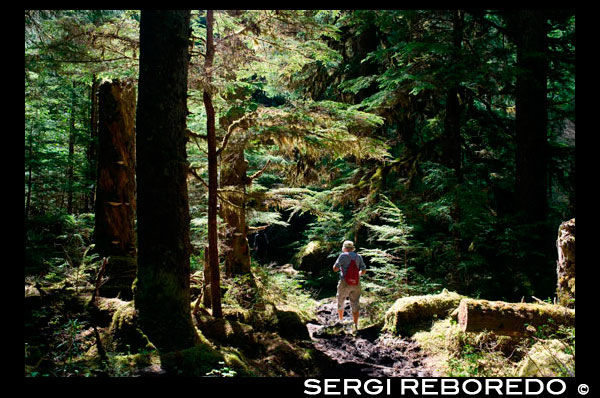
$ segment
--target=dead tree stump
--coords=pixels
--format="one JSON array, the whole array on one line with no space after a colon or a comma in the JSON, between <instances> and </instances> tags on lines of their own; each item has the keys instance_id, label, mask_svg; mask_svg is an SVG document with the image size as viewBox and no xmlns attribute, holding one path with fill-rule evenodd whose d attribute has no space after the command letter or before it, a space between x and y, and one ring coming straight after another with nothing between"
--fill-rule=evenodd
<instances>
[{"instance_id":1,"label":"dead tree stump","mask_svg":"<svg viewBox=\"0 0 600 398\"><path fill-rule=\"evenodd\" d=\"M136 187L135 176L135 119L136 91L132 81L106 81L99 88L98 164L95 211L95 224L94 239L97 251L101 257L109 257L105 272L106 282L100 287L100 295L107 297L114 297L119 294L125 299L132 299L131 287L136 274L136 251L135 216L136 204L135 191Z\"/></svg>"},{"instance_id":2,"label":"dead tree stump","mask_svg":"<svg viewBox=\"0 0 600 398\"><path fill-rule=\"evenodd\" d=\"M556 243L558 252L557 269L557 292L556 290L558 304L571 308L575 307L575 218L562 223L559 228L557 241Z\"/></svg>"}]
</instances>

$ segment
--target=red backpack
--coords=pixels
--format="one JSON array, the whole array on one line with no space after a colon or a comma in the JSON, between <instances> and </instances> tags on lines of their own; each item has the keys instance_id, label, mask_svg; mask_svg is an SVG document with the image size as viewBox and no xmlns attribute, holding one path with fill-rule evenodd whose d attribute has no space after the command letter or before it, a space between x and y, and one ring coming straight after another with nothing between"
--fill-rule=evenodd
<instances>
[{"instance_id":1,"label":"red backpack","mask_svg":"<svg viewBox=\"0 0 600 398\"><path fill-rule=\"evenodd\" d=\"M359 281L359 269L357 265L355 259L350 258L350 264L344 276L345 280L348 285L358 285Z\"/></svg>"}]
</instances>

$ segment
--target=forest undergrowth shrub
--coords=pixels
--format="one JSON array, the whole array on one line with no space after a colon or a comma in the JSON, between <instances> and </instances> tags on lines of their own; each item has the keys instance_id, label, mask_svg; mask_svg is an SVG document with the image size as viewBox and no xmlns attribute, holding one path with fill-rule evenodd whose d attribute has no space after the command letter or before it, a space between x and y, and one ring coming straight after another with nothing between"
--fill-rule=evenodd
<instances>
[{"instance_id":1,"label":"forest undergrowth shrub","mask_svg":"<svg viewBox=\"0 0 600 398\"><path fill-rule=\"evenodd\" d=\"M398 298L409 296L434 293L440 285L418 273L412 265L414 253L420 250L419 245L411 239L412 235L412 228L406 221L403 211L386 196L381 194L379 200L357 211L355 215L355 221L366 228L369 233L369 246L360 250L361 255L369 262L368 272L363 278L363 289L365 301L366 315L373 324L382 323L386 312Z\"/></svg>"},{"instance_id":2,"label":"forest undergrowth shrub","mask_svg":"<svg viewBox=\"0 0 600 398\"><path fill-rule=\"evenodd\" d=\"M273 267L266 267L254 266L253 271L256 281L258 289L262 297L273 304L280 310L285 310L297 312L304 321L312 319L315 315L317 303L315 299L317 294L316 290L311 290L305 286L306 278L304 274L300 272L290 274Z\"/></svg>"},{"instance_id":3,"label":"forest undergrowth shrub","mask_svg":"<svg viewBox=\"0 0 600 398\"><path fill-rule=\"evenodd\" d=\"M91 287L101 263L98 254L94 252L94 245L92 239L94 224L94 214L88 213L77 215L58 213L36 217L32 219L32 225L28 230L29 243L26 243L26 282L33 283L40 283L45 286L58 288L65 287L75 288L76 292Z\"/></svg>"}]
</instances>

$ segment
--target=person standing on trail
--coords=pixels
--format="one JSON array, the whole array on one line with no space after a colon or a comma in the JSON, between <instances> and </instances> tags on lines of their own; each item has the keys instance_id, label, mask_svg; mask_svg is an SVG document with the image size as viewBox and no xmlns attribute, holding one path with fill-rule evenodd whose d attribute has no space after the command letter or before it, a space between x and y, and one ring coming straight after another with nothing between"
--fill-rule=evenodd
<instances>
[{"instance_id":1,"label":"person standing on trail","mask_svg":"<svg viewBox=\"0 0 600 398\"><path fill-rule=\"evenodd\" d=\"M359 254L354 252L355 248L352 241L347 240L343 242L342 252L333 266L333 271L336 272L340 271L340 279L337 288L337 304L339 320L343 320L345 301L349 297L355 328L358 328L359 308L359 299L361 294L360 275L364 275L366 271L366 266L362 258Z\"/></svg>"}]
</instances>

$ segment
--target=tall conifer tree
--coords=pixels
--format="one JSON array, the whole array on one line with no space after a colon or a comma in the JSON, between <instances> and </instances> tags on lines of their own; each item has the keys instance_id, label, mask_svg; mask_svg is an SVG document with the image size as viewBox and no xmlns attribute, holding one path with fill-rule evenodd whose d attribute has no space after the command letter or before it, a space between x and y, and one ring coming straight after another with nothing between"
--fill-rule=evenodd
<instances>
[{"instance_id":1,"label":"tall conifer tree","mask_svg":"<svg viewBox=\"0 0 600 398\"><path fill-rule=\"evenodd\" d=\"M189 216L187 182L188 163L186 157L185 139L187 104L186 106L190 10L184 11L142 11L140 25L140 64L137 121L138 240L138 269L135 296L135 302L142 328L152 342L161 350L181 349L194 345L198 340L192 321L190 307L190 265Z\"/></svg>"}]
</instances>

